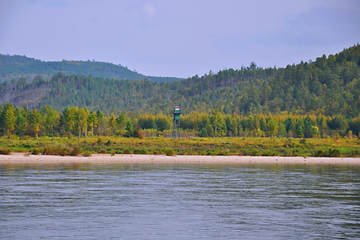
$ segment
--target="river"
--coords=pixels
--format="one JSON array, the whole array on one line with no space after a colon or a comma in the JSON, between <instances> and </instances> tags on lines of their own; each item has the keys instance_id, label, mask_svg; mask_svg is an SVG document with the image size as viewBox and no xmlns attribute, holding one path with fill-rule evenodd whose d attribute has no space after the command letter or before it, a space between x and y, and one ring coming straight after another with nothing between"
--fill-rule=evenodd
<instances>
[{"instance_id":1,"label":"river","mask_svg":"<svg viewBox=\"0 0 360 240\"><path fill-rule=\"evenodd\" d=\"M273 164L261 165L161 164L133 164L95 165L0 165L0 239L202 239L360 239L360 167L347 165L285 165Z\"/></svg>"}]
</instances>

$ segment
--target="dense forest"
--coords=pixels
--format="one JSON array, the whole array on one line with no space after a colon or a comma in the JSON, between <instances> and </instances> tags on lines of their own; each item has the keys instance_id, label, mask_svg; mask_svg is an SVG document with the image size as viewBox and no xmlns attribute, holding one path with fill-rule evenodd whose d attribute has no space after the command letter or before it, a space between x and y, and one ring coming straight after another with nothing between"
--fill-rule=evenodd
<instances>
[{"instance_id":1,"label":"dense forest","mask_svg":"<svg viewBox=\"0 0 360 240\"><path fill-rule=\"evenodd\" d=\"M249 116L257 114L272 115L290 114L297 115L305 115L342 116L350 121L351 119L359 116L360 106L360 45L358 44L337 54L319 57L313 62L308 62L290 65L284 68L260 68L253 63L248 67L242 67L236 70L232 69L223 70L216 73L210 72L200 77L196 76L180 81L156 83L146 79L138 81L112 79L80 75L68 75L60 72L47 79L38 74L31 83L24 78L16 79L0 84L0 104L10 103L15 106L39 109L47 105L62 112L66 107L78 106L93 111L101 110L107 115L119 115L122 111L133 112L137 114L163 114L170 117L174 105L180 106L184 114L190 114L195 112L208 114L215 109L219 109L221 113L226 115Z\"/></svg>"},{"instance_id":2,"label":"dense forest","mask_svg":"<svg viewBox=\"0 0 360 240\"><path fill-rule=\"evenodd\" d=\"M35 77L40 74L45 78L49 78L60 71L65 74L78 74L88 76L91 74L92 76L113 79L117 79L144 80L146 77L149 81L158 82L167 82L180 80L182 79L171 77L158 77L146 76L130 70L126 67L109 63L87 60L89 61L51 61L47 62L24 56L14 55L13 56L0 54L0 83L6 81L10 82L13 79L18 79L23 78L32 80Z\"/></svg>"}]
</instances>

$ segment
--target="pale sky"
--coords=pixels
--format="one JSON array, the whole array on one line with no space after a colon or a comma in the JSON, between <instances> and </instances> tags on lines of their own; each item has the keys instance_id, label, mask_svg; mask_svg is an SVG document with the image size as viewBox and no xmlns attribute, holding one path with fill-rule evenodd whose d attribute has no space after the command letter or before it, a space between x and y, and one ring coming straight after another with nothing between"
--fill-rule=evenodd
<instances>
[{"instance_id":1,"label":"pale sky","mask_svg":"<svg viewBox=\"0 0 360 240\"><path fill-rule=\"evenodd\" d=\"M189 77L230 68L238 69L242 66L249 66L253 60L259 67L284 67L289 64L312 60L324 54L334 54L360 42L360 0L251 0L145 0L0 0L0 54L23 55L45 61L78 60L94 60L120 64L145 75L158 76Z\"/></svg>"}]
</instances>

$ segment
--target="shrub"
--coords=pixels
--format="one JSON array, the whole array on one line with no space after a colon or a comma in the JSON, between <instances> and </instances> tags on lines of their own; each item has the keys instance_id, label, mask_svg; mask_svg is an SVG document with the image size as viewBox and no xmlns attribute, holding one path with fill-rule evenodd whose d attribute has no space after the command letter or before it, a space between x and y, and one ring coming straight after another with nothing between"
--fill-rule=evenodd
<instances>
[{"instance_id":1,"label":"shrub","mask_svg":"<svg viewBox=\"0 0 360 240\"><path fill-rule=\"evenodd\" d=\"M252 156L259 156L259 151L257 150L252 150L251 155Z\"/></svg>"},{"instance_id":2,"label":"shrub","mask_svg":"<svg viewBox=\"0 0 360 240\"><path fill-rule=\"evenodd\" d=\"M166 156L173 156L174 154L174 153L173 149L167 148L166 147L165 152Z\"/></svg>"},{"instance_id":3,"label":"shrub","mask_svg":"<svg viewBox=\"0 0 360 240\"><path fill-rule=\"evenodd\" d=\"M128 149L126 149L122 152L125 154L131 154L132 152Z\"/></svg>"},{"instance_id":4,"label":"shrub","mask_svg":"<svg viewBox=\"0 0 360 240\"><path fill-rule=\"evenodd\" d=\"M135 151L134 149L134 154L147 154L147 150L145 149L136 149Z\"/></svg>"},{"instance_id":5,"label":"shrub","mask_svg":"<svg viewBox=\"0 0 360 240\"><path fill-rule=\"evenodd\" d=\"M337 149L329 149L329 153L328 156L331 157L340 157L340 151Z\"/></svg>"},{"instance_id":6,"label":"shrub","mask_svg":"<svg viewBox=\"0 0 360 240\"><path fill-rule=\"evenodd\" d=\"M273 155L275 154L270 151L265 151L267 152L263 153L263 156L275 156Z\"/></svg>"},{"instance_id":7,"label":"shrub","mask_svg":"<svg viewBox=\"0 0 360 240\"><path fill-rule=\"evenodd\" d=\"M106 151L103 149L101 149L97 152L100 154L104 154Z\"/></svg>"},{"instance_id":8,"label":"shrub","mask_svg":"<svg viewBox=\"0 0 360 240\"><path fill-rule=\"evenodd\" d=\"M218 156L228 156L231 154L227 151L220 151L215 154Z\"/></svg>"},{"instance_id":9,"label":"shrub","mask_svg":"<svg viewBox=\"0 0 360 240\"><path fill-rule=\"evenodd\" d=\"M33 146L31 144L27 143L24 143L22 144L23 148L32 148Z\"/></svg>"},{"instance_id":10,"label":"shrub","mask_svg":"<svg viewBox=\"0 0 360 240\"><path fill-rule=\"evenodd\" d=\"M81 154L82 152L82 151L81 147L77 146L74 146L69 155L72 156L77 156Z\"/></svg>"},{"instance_id":11,"label":"shrub","mask_svg":"<svg viewBox=\"0 0 360 240\"><path fill-rule=\"evenodd\" d=\"M238 156L244 156L246 154L242 151L241 150L238 154Z\"/></svg>"},{"instance_id":12,"label":"shrub","mask_svg":"<svg viewBox=\"0 0 360 240\"><path fill-rule=\"evenodd\" d=\"M43 148L42 153L44 155L55 155L54 150L51 146L47 146Z\"/></svg>"},{"instance_id":13,"label":"shrub","mask_svg":"<svg viewBox=\"0 0 360 240\"><path fill-rule=\"evenodd\" d=\"M353 157L358 157L360 155L360 151L358 150L354 150L350 152L349 151L348 156Z\"/></svg>"},{"instance_id":14,"label":"shrub","mask_svg":"<svg viewBox=\"0 0 360 240\"><path fill-rule=\"evenodd\" d=\"M40 154L40 150L35 148L31 151L32 156L33 155L39 155Z\"/></svg>"},{"instance_id":15,"label":"shrub","mask_svg":"<svg viewBox=\"0 0 360 240\"><path fill-rule=\"evenodd\" d=\"M210 155L208 156L214 155L214 152L210 150L209 149L206 153L206 155Z\"/></svg>"},{"instance_id":16,"label":"shrub","mask_svg":"<svg viewBox=\"0 0 360 240\"><path fill-rule=\"evenodd\" d=\"M68 155L68 154L70 151L71 150L65 147L59 147L61 146L57 147L56 152L58 155L64 156Z\"/></svg>"},{"instance_id":17,"label":"shrub","mask_svg":"<svg viewBox=\"0 0 360 240\"><path fill-rule=\"evenodd\" d=\"M10 155L11 151L10 149L0 149L0 154L3 155Z\"/></svg>"},{"instance_id":18,"label":"shrub","mask_svg":"<svg viewBox=\"0 0 360 240\"><path fill-rule=\"evenodd\" d=\"M314 156L317 157L340 157L340 151L337 149L330 149L327 151L319 150L314 153Z\"/></svg>"},{"instance_id":19,"label":"shrub","mask_svg":"<svg viewBox=\"0 0 360 240\"><path fill-rule=\"evenodd\" d=\"M163 153L162 152L156 149L154 150L153 151L154 156L155 155L159 155Z\"/></svg>"},{"instance_id":20,"label":"shrub","mask_svg":"<svg viewBox=\"0 0 360 240\"><path fill-rule=\"evenodd\" d=\"M84 157L91 157L92 155L90 151L85 151L83 154Z\"/></svg>"}]
</instances>

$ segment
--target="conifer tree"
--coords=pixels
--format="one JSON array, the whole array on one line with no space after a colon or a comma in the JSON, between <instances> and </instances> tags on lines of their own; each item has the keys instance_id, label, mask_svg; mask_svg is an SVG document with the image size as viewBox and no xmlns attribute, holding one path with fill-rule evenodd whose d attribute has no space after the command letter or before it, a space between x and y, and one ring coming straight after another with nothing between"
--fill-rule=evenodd
<instances>
[{"instance_id":1,"label":"conifer tree","mask_svg":"<svg viewBox=\"0 0 360 240\"><path fill-rule=\"evenodd\" d=\"M132 121L130 120L128 120L126 124L126 128L125 128L127 135L127 136L131 138L131 137L133 133L133 128Z\"/></svg>"},{"instance_id":2,"label":"conifer tree","mask_svg":"<svg viewBox=\"0 0 360 240\"><path fill-rule=\"evenodd\" d=\"M16 119L16 123L15 130L16 134L21 138L26 131L26 118L23 117L22 114L19 114Z\"/></svg>"}]
</instances>

